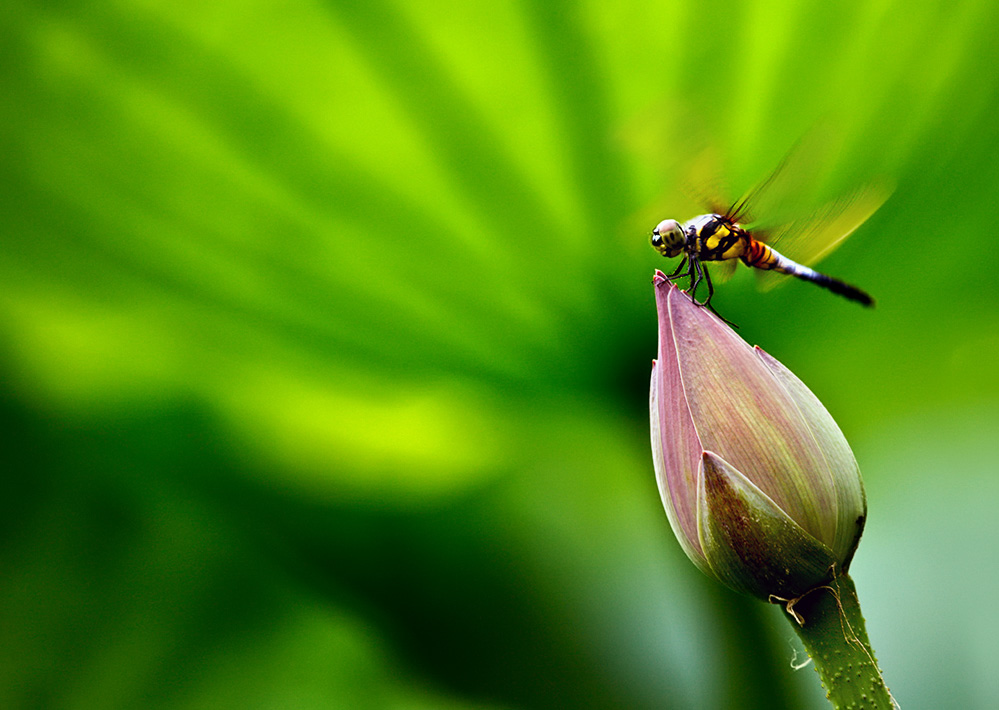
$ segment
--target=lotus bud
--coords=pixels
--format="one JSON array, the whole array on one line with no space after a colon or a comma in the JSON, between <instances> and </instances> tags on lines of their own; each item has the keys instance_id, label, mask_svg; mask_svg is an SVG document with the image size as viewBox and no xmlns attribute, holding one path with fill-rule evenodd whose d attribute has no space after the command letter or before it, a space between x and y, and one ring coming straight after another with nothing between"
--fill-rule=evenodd
<instances>
[{"instance_id":1,"label":"lotus bud","mask_svg":"<svg viewBox=\"0 0 999 710\"><path fill-rule=\"evenodd\" d=\"M696 304L657 270L654 282L659 324L658 358L653 364L650 400L652 450L658 485L669 522L685 553L701 570L734 589L763 599L793 599L847 571L863 530L866 514L866 501L858 465L841 431L823 405L793 373L759 348L751 347L710 310Z\"/></svg>"}]
</instances>

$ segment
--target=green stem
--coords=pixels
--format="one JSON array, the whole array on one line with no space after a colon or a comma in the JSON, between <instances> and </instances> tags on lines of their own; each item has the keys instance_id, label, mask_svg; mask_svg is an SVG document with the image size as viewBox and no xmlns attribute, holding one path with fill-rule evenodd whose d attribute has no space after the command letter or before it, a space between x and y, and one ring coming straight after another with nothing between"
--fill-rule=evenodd
<instances>
[{"instance_id":1,"label":"green stem","mask_svg":"<svg viewBox=\"0 0 999 710\"><path fill-rule=\"evenodd\" d=\"M896 707L878 667L869 641L852 578L845 574L835 578L828 586L818 587L792 603L785 610L785 614L813 661L832 706L838 710L855 709L891 710Z\"/></svg>"}]
</instances>

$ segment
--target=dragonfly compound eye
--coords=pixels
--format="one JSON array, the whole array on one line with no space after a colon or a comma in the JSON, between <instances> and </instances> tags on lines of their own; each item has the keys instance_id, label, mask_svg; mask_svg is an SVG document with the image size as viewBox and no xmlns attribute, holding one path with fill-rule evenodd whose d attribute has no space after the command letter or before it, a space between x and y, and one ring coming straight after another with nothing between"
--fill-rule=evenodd
<instances>
[{"instance_id":1,"label":"dragonfly compound eye","mask_svg":"<svg viewBox=\"0 0 999 710\"><path fill-rule=\"evenodd\" d=\"M678 222L672 219L667 219L659 223L652 233L651 242L652 246L664 256L669 257L677 256L682 250L685 242L683 231Z\"/></svg>"}]
</instances>

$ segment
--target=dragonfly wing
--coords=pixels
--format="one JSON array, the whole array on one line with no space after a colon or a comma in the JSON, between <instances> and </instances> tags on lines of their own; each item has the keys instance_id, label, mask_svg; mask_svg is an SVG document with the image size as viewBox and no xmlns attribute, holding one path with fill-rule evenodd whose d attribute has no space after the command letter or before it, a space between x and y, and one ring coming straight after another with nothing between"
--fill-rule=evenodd
<instances>
[{"instance_id":1,"label":"dragonfly wing","mask_svg":"<svg viewBox=\"0 0 999 710\"><path fill-rule=\"evenodd\" d=\"M738 259L729 259L722 261L713 261L706 264L710 271L712 280L718 283L723 283L729 280L735 273L738 263Z\"/></svg>"},{"instance_id":2,"label":"dragonfly wing","mask_svg":"<svg viewBox=\"0 0 999 710\"><path fill-rule=\"evenodd\" d=\"M755 237L765 241L784 256L801 264L811 266L830 254L886 201L892 191L892 186L886 179L868 184L826 205L801 219L791 221L782 226ZM782 282L781 274L760 271L762 287L769 288Z\"/></svg>"},{"instance_id":3,"label":"dragonfly wing","mask_svg":"<svg viewBox=\"0 0 999 710\"><path fill-rule=\"evenodd\" d=\"M835 141L831 127L824 123L819 123L795 143L769 176L754 186L724 213L734 221L749 227L759 227L762 220L767 226L785 224L808 213L807 206L814 204L815 194L821 178L831 163L831 156L835 154Z\"/></svg>"},{"instance_id":4,"label":"dragonfly wing","mask_svg":"<svg viewBox=\"0 0 999 710\"><path fill-rule=\"evenodd\" d=\"M690 160L680 181L680 188L684 194L695 206L695 210L691 212L691 217L697 212L724 213L726 208L725 197L730 194L730 189L722 178L721 159L717 149L709 146L703 148Z\"/></svg>"},{"instance_id":5,"label":"dragonfly wing","mask_svg":"<svg viewBox=\"0 0 999 710\"><path fill-rule=\"evenodd\" d=\"M671 163L662 180L669 185L655 199L630 215L621 232L631 238L637 232L647 232L665 217L675 218L681 222L702 213L724 213L729 193L721 177L720 163L717 151L709 146L687 146L691 150L682 150L683 158Z\"/></svg>"}]
</instances>

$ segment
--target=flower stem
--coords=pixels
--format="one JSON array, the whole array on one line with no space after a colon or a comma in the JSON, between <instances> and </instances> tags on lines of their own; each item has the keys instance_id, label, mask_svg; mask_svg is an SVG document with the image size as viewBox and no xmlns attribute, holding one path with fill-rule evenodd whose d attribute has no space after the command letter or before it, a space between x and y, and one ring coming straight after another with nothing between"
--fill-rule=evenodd
<instances>
[{"instance_id":1,"label":"flower stem","mask_svg":"<svg viewBox=\"0 0 999 710\"><path fill-rule=\"evenodd\" d=\"M856 709L891 710L898 707L885 684L868 639L853 581L846 573L837 577L828 585L819 587L786 605L785 614L813 661L832 706L837 709Z\"/></svg>"}]
</instances>

